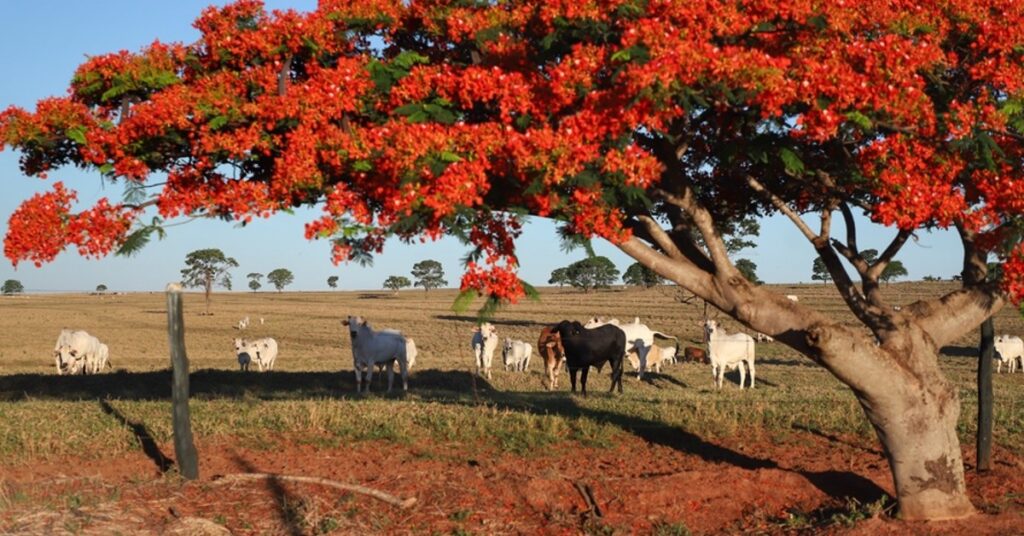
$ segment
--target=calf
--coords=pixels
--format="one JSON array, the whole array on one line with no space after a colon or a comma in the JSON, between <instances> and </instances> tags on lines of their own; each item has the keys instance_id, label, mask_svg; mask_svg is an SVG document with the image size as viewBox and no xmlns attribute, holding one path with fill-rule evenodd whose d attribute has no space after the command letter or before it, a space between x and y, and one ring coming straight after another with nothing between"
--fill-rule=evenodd
<instances>
[{"instance_id":1,"label":"calf","mask_svg":"<svg viewBox=\"0 0 1024 536\"><path fill-rule=\"evenodd\" d=\"M541 332L537 344L538 352L544 361L545 370L548 380L547 389L552 390L557 388L557 379L561 367L565 360L565 352L558 332L555 326L545 326Z\"/></svg>"},{"instance_id":2,"label":"calf","mask_svg":"<svg viewBox=\"0 0 1024 536\"><path fill-rule=\"evenodd\" d=\"M484 322L475 328L471 343L476 361L477 375L484 376L489 380L491 379L491 367L494 353L498 346L499 339L496 333L496 329L492 323Z\"/></svg>"},{"instance_id":3,"label":"calf","mask_svg":"<svg viewBox=\"0 0 1024 536\"><path fill-rule=\"evenodd\" d=\"M705 364L709 362L707 353L704 349L690 346L684 347L684 360Z\"/></svg>"},{"instance_id":4,"label":"calf","mask_svg":"<svg viewBox=\"0 0 1024 536\"><path fill-rule=\"evenodd\" d=\"M627 355L628 360L635 370L640 370L641 357L645 360L647 369L660 374L663 364L674 363L674 350L656 345L646 346L638 342L632 347Z\"/></svg>"},{"instance_id":5,"label":"calf","mask_svg":"<svg viewBox=\"0 0 1024 536\"><path fill-rule=\"evenodd\" d=\"M527 371L532 352L532 346L528 343L522 341L506 338L503 347L502 357L504 366L506 371L511 370L522 372Z\"/></svg>"},{"instance_id":6,"label":"calf","mask_svg":"<svg viewBox=\"0 0 1024 536\"><path fill-rule=\"evenodd\" d=\"M626 343L626 334L615 325L605 325L590 329L585 328L579 322L564 320L556 326L565 352L566 362L569 372L572 392L576 392L576 376L578 371L582 370L581 381L582 394L586 397L586 386L589 367L601 368L605 362L611 363L611 387L609 392L614 391L616 384L620 393L623 392L622 379L624 350Z\"/></svg>"}]
</instances>

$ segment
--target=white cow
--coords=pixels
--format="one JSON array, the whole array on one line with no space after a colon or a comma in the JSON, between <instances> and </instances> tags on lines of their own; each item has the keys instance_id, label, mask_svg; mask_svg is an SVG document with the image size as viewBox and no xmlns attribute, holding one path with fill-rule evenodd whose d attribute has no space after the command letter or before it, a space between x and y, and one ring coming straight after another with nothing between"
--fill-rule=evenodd
<instances>
[{"instance_id":1,"label":"white cow","mask_svg":"<svg viewBox=\"0 0 1024 536\"><path fill-rule=\"evenodd\" d=\"M789 294L785 297L790 301L795 302L799 302L799 296L795 295Z\"/></svg>"},{"instance_id":2,"label":"white cow","mask_svg":"<svg viewBox=\"0 0 1024 536\"><path fill-rule=\"evenodd\" d=\"M91 373L95 374L100 372L109 365L109 349L107 345L100 342L97 353L92 361L92 368ZM89 365L88 361L86 365Z\"/></svg>"},{"instance_id":3,"label":"white cow","mask_svg":"<svg viewBox=\"0 0 1024 536\"><path fill-rule=\"evenodd\" d=\"M494 353L498 346L499 340L497 335L495 326L487 321L474 328L472 340L472 347L476 361L477 375L484 376L489 380L492 378L491 369Z\"/></svg>"},{"instance_id":4,"label":"white cow","mask_svg":"<svg viewBox=\"0 0 1024 536\"><path fill-rule=\"evenodd\" d=\"M678 351L678 341L676 337L652 330L647 326L639 322L639 317L635 318L633 323L622 324L616 319L603 320L595 317L590 319L584 326L587 330L608 324L614 325L624 332L626 336L623 352L626 357L632 349L639 346L644 348L648 351L638 352L639 358L638 378L642 378L643 373L647 367L647 355L651 346L653 346L655 337L674 340Z\"/></svg>"},{"instance_id":5,"label":"white cow","mask_svg":"<svg viewBox=\"0 0 1024 536\"><path fill-rule=\"evenodd\" d=\"M415 364L418 353L415 342L412 338L406 337L406 346L407 366L410 372ZM397 361L391 361L386 363L382 362L377 363L378 373L382 375L382 379L386 367L393 369ZM400 336L404 336L400 330L390 329L383 329L377 332L380 333L392 333Z\"/></svg>"},{"instance_id":6,"label":"white cow","mask_svg":"<svg viewBox=\"0 0 1024 536\"><path fill-rule=\"evenodd\" d=\"M502 355L504 366L506 371L512 370L522 372L527 371L532 352L532 347L529 343L518 340L506 338L504 342Z\"/></svg>"},{"instance_id":7,"label":"white cow","mask_svg":"<svg viewBox=\"0 0 1024 536\"><path fill-rule=\"evenodd\" d=\"M748 367L750 372L750 387L754 389L755 379L755 343L752 337L744 333L727 334L715 321L709 319L704 322L705 335L708 345L713 377L718 388L722 387L724 374L727 369L738 368L740 376L740 389L744 388L745 374L744 364Z\"/></svg>"},{"instance_id":8,"label":"white cow","mask_svg":"<svg viewBox=\"0 0 1024 536\"><path fill-rule=\"evenodd\" d=\"M242 354L248 354L250 360L256 364L259 371L269 370L273 370L274 365L278 354L278 344L276 340L270 337L250 341L239 338L234 339L236 354L239 358L240 366L243 362ZM243 370L247 370L247 366L243 366Z\"/></svg>"},{"instance_id":9,"label":"white cow","mask_svg":"<svg viewBox=\"0 0 1024 536\"><path fill-rule=\"evenodd\" d=\"M1024 341L1020 337L1008 335L1000 335L995 337L994 342L995 351L997 352L996 358L998 361L997 372L1001 372L1001 368L1004 363L1008 364L1009 373L1013 373L1016 370L1019 359L1024 366Z\"/></svg>"},{"instance_id":10,"label":"white cow","mask_svg":"<svg viewBox=\"0 0 1024 536\"><path fill-rule=\"evenodd\" d=\"M641 356L643 356L648 369L661 374L662 365L674 362L674 354L673 349L663 347L656 345L647 346L634 344L627 355L627 358L635 370L639 370L640 366Z\"/></svg>"},{"instance_id":11,"label":"white cow","mask_svg":"<svg viewBox=\"0 0 1024 536\"><path fill-rule=\"evenodd\" d=\"M59 335L54 350L54 356L58 375L69 374L86 374L98 372L97 364L101 357L101 353L105 353L99 340L85 331L74 331L64 328Z\"/></svg>"},{"instance_id":12,"label":"white cow","mask_svg":"<svg viewBox=\"0 0 1024 536\"><path fill-rule=\"evenodd\" d=\"M766 334L759 332L755 332L754 338L758 342L774 342L774 338Z\"/></svg>"},{"instance_id":13,"label":"white cow","mask_svg":"<svg viewBox=\"0 0 1024 536\"><path fill-rule=\"evenodd\" d=\"M389 331L375 332L363 318L358 316L350 316L341 323L349 328L352 346L354 371L356 379L357 392L362 391L362 374L365 370L368 393L371 384L374 367L377 363L388 363L394 361L398 361L404 391L408 391L408 364L406 339L399 332ZM394 372L392 367L387 367L388 379L388 391L390 392L393 386Z\"/></svg>"}]
</instances>

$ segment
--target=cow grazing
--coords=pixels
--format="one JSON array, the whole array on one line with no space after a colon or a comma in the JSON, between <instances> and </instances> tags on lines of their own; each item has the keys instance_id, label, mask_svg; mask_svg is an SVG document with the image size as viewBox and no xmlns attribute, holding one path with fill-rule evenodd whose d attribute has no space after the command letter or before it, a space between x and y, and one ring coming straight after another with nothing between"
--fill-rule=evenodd
<instances>
[{"instance_id":1,"label":"cow grazing","mask_svg":"<svg viewBox=\"0 0 1024 536\"><path fill-rule=\"evenodd\" d=\"M1001 372L1001 368L1004 363L1008 364L1008 370L1011 374L1016 370L1019 359L1024 367L1024 341L1020 337L1008 335L1000 335L995 337L994 342L997 362L997 372Z\"/></svg>"},{"instance_id":2,"label":"cow grazing","mask_svg":"<svg viewBox=\"0 0 1024 536\"><path fill-rule=\"evenodd\" d=\"M97 353L92 364L92 368L91 373L95 374L100 372L108 366L109 366L109 349L107 345L103 343L99 343Z\"/></svg>"},{"instance_id":3,"label":"cow grazing","mask_svg":"<svg viewBox=\"0 0 1024 536\"><path fill-rule=\"evenodd\" d=\"M793 302L799 302L799 296L795 295L789 294L784 297Z\"/></svg>"},{"instance_id":4,"label":"cow grazing","mask_svg":"<svg viewBox=\"0 0 1024 536\"><path fill-rule=\"evenodd\" d=\"M527 371L532 352L532 346L528 343L518 340L506 338L504 342L502 354L504 367L506 371L511 370L521 372Z\"/></svg>"},{"instance_id":5,"label":"cow grazing","mask_svg":"<svg viewBox=\"0 0 1024 536\"><path fill-rule=\"evenodd\" d=\"M774 338L770 336L760 332L755 332L754 338L758 342L774 342Z\"/></svg>"},{"instance_id":6,"label":"cow grazing","mask_svg":"<svg viewBox=\"0 0 1024 536\"><path fill-rule=\"evenodd\" d=\"M489 380L492 378L491 369L494 353L498 346L499 342L495 326L487 321L474 328L471 346L474 353L478 375L484 376Z\"/></svg>"},{"instance_id":7,"label":"cow grazing","mask_svg":"<svg viewBox=\"0 0 1024 536\"><path fill-rule=\"evenodd\" d=\"M557 388L557 379L561 367L565 360L565 351L561 344L560 337L555 326L545 326L540 333L537 344L538 352L544 361L545 371L548 380L547 389L550 390Z\"/></svg>"},{"instance_id":8,"label":"cow grazing","mask_svg":"<svg viewBox=\"0 0 1024 536\"><path fill-rule=\"evenodd\" d=\"M104 345L95 337L84 331L74 331L67 329L62 329L55 344L54 355L58 375L90 374L98 372L101 368L99 364L101 360L106 363L105 354L109 351L104 349Z\"/></svg>"},{"instance_id":9,"label":"cow grazing","mask_svg":"<svg viewBox=\"0 0 1024 536\"><path fill-rule=\"evenodd\" d=\"M753 338L744 333L727 334L714 320L705 320L704 325L706 337L708 343L710 360L716 385L720 389L723 383L724 374L727 369L738 368L740 377L740 389L744 388L745 374L744 364L748 367L750 372L750 387L754 389L755 377L755 371L754 364L755 354L754 350L755 346Z\"/></svg>"},{"instance_id":10,"label":"cow grazing","mask_svg":"<svg viewBox=\"0 0 1024 536\"><path fill-rule=\"evenodd\" d=\"M357 392L362 391L362 372L366 373L367 391L369 391L372 380L374 365L394 361L398 362L403 385L403 391L408 391L408 370L407 341L401 334L394 332L375 332L363 318L358 316L350 316L341 323L349 328L352 346L354 370L356 380ZM394 375L393 367L387 367L388 379L388 392L392 390Z\"/></svg>"},{"instance_id":11,"label":"cow grazing","mask_svg":"<svg viewBox=\"0 0 1024 536\"><path fill-rule=\"evenodd\" d=\"M624 357L633 348L640 345L648 349L654 344L655 337L671 340L675 342L676 354L678 350L678 338L650 329L639 321L639 317L635 318L633 323L622 324L617 319L603 320L595 317L590 319L584 326L589 329L604 325L612 325L622 330L626 338L623 350ZM638 377L642 379L643 372L647 369L646 358L648 351L638 352L639 356Z\"/></svg>"},{"instance_id":12,"label":"cow grazing","mask_svg":"<svg viewBox=\"0 0 1024 536\"><path fill-rule=\"evenodd\" d=\"M250 320L248 316L247 316L240 320L239 320L235 327L239 330L244 330L248 328L250 323Z\"/></svg>"},{"instance_id":13,"label":"cow grazing","mask_svg":"<svg viewBox=\"0 0 1024 536\"><path fill-rule=\"evenodd\" d=\"M601 368L605 362L611 363L611 387L609 392L614 391L616 384L620 393L623 392L622 379L624 351L627 337L622 330L610 324L588 329L578 322L565 320L556 325L566 357L566 365L569 371L572 392L576 391L576 373L582 370L581 379L582 394L586 397L586 386L589 367Z\"/></svg>"},{"instance_id":14,"label":"cow grazing","mask_svg":"<svg viewBox=\"0 0 1024 536\"><path fill-rule=\"evenodd\" d=\"M683 353L685 361L695 362L705 364L710 363L707 353L704 349L690 346L686 346Z\"/></svg>"}]
</instances>

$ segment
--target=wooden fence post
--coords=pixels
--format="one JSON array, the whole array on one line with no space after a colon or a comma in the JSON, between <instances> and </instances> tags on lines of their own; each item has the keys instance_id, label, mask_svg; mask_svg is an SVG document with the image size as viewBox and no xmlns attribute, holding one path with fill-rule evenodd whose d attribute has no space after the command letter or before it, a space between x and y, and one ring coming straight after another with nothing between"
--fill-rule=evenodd
<instances>
[{"instance_id":1,"label":"wooden fence post","mask_svg":"<svg viewBox=\"0 0 1024 536\"><path fill-rule=\"evenodd\" d=\"M978 388L978 405L977 452L976 472L981 472L989 470L991 465L991 451L993 420L993 401L992 370L994 355L994 332L993 321L990 317L983 322L981 326L977 382Z\"/></svg>"},{"instance_id":2,"label":"wooden fence post","mask_svg":"<svg viewBox=\"0 0 1024 536\"><path fill-rule=\"evenodd\" d=\"M168 329L173 376L172 383L172 415L175 455L181 475L188 480L198 479L198 457L191 430L189 406L189 366L185 349L181 286L177 283L170 283L166 287L168 319Z\"/></svg>"}]
</instances>

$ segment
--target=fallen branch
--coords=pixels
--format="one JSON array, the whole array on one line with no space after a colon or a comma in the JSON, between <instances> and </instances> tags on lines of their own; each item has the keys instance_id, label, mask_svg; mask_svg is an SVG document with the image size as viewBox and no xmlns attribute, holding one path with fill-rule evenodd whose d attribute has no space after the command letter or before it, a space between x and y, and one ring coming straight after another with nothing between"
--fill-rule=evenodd
<instances>
[{"instance_id":1,"label":"fallen branch","mask_svg":"<svg viewBox=\"0 0 1024 536\"><path fill-rule=\"evenodd\" d=\"M403 500L384 492L363 486L347 484L321 478L300 476L295 476L266 473L238 473L224 476L211 482L215 485L243 481L268 480L277 480L289 482L310 483L366 495L404 509L412 507L418 500L414 497Z\"/></svg>"},{"instance_id":2,"label":"fallen branch","mask_svg":"<svg viewBox=\"0 0 1024 536\"><path fill-rule=\"evenodd\" d=\"M593 494L593 492L590 486L579 481L573 481L572 483L584 500L590 512L597 517L604 517Z\"/></svg>"}]
</instances>

